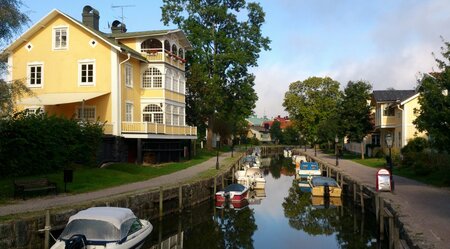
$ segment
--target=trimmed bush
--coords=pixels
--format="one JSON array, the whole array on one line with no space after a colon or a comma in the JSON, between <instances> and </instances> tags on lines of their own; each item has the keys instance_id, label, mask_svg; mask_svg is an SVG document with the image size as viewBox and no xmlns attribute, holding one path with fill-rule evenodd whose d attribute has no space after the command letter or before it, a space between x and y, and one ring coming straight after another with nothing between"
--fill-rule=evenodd
<instances>
[{"instance_id":1,"label":"trimmed bush","mask_svg":"<svg viewBox=\"0 0 450 249\"><path fill-rule=\"evenodd\" d=\"M0 162L0 169L3 173L3 176L24 176L28 175L48 173L61 170L67 166L75 163L87 165L94 165L95 161L95 156L101 140L102 134L102 125L89 123L79 123L75 120L56 116L49 116L45 113L35 114L28 114L21 112L16 114L11 118L0 120Z\"/></svg>"}]
</instances>

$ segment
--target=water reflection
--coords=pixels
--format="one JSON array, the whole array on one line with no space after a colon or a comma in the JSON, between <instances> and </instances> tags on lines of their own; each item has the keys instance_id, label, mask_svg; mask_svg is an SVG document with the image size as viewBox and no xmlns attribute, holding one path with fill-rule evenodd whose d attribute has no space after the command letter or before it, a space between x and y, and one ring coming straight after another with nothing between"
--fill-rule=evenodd
<instances>
[{"instance_id":1,"label":"water reflection","mask_svg":"<svg viewBox=\"0 0 450 249\"><path fill-rule=\"evenodd\" d=\"M369 214L365 215L344 199L331 199L327 202L322 198L312 198L310 193L301 191L298 182L294 179L295 167L289 160L280 157L265 161L266 181L265 190L250 191L248 201L238 204L217 203L211 200L184 212L180 214L175 214L164 217L162 221L152 220L155 228L143 248L259 248L364 248L387 248L386 245L381 245L377 242L375 217Z\"/></svg>"}]
</instances>

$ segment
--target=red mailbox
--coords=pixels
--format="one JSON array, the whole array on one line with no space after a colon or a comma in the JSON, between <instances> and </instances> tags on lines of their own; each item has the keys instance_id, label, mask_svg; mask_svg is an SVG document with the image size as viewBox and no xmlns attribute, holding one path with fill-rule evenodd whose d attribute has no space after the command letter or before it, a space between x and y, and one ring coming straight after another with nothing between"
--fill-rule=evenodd
<instances>
[{"instance_id":1,"label":"red mailbox","mask_svg":"<svg viewBox=\"0 0 450 249\"><path fill-rule=\"evenodd\" d=\"M389 171L385 169L381 169L377 172L376 177L376 190L379 191L392 191L391 176Z\"/></svg>"}]
</instances>

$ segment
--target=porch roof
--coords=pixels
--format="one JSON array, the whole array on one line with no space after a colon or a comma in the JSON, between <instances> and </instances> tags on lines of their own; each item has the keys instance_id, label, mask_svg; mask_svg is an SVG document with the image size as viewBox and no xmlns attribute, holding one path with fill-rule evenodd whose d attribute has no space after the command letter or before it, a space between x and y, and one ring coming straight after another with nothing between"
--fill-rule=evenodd
<instances>
[{"instance_id":1,"label":"porch roof","mask_svg":"<svg viewBox=\"0 0 450 249\"><path fill-rule=\"evenodd\" d=\"M88 92L86 93L48 93L22 99L18 101L18 104L25 105L54 105L72 103L80 102L102 96L110 92Z\"/></svg>"}]
</instances>

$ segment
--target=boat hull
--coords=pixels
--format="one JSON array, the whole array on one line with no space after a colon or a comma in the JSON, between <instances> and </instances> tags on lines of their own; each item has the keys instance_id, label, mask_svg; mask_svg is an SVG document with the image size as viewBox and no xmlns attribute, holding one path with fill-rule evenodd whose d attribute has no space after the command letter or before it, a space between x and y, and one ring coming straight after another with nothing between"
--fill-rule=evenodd
<instances>
[{"instance_id":1,"label":"boat hull","mask_svg":"<svg viewBox=\"0 0 450 249\"><path fill-rule=\"evenodd\" d=\"M311 187L311 192L313 196L317 196L321 197L325 196L325 187L323 186L317 186L315 187ZM342 191L340 187L328 187L329 189L329 197L341 197L341 195Z\"/></svg>"}]
</instances>

